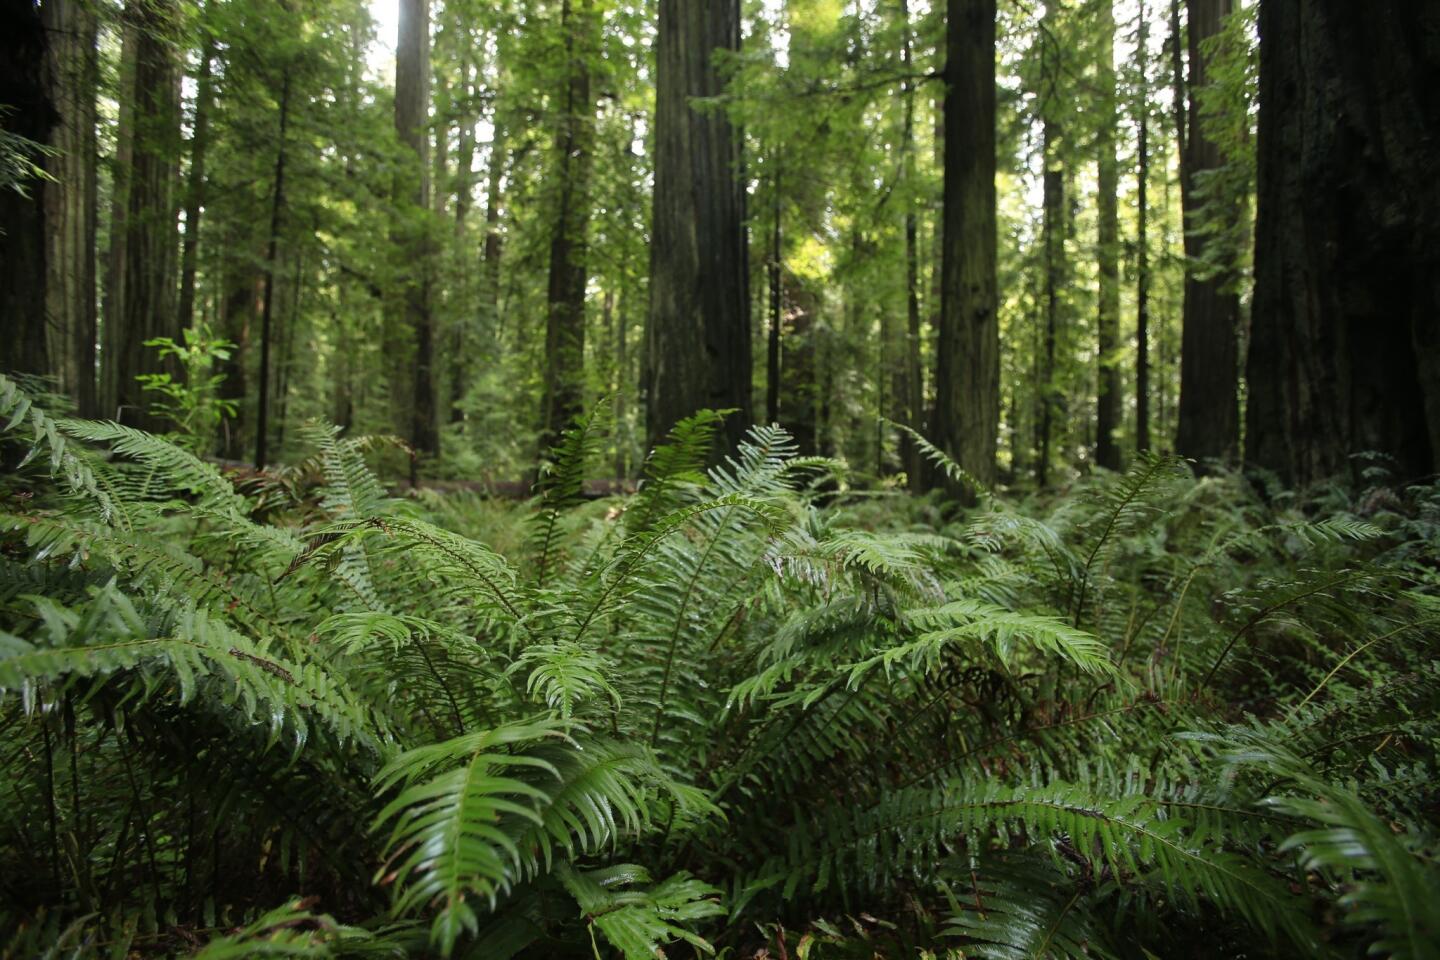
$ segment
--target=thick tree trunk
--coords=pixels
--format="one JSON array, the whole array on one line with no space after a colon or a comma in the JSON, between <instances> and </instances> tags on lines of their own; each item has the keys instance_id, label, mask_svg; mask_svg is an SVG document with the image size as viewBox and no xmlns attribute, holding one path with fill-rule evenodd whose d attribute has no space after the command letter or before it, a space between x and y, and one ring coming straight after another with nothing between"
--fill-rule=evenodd
<instances>
[{"instance_id":1,"label":"thick tree trunk","mask_svg":"<svg viewBox=\"0 0 1440 960\"><path fill-rule=\"evenodd\" d=\"M200 57L194 117L190 147L190 165L185 207L185 230L181 258L181 275L179 296L178 325L181 330L188 330L193 324L194 303L201 217L205 201L206 163L209 135L209 121L213 95L211 63L214 56L214 38L207 34Z\"/></svg>"},{"instance_id":2,"label":"thick tree trunk","mask_svg":"<svg viewBox=\"0 0 1440 960\"><path fill-rule=\"evenodd\" d=\"M1140 89L1137 99L1138 122L1137 171L1136 374L1136 452L1144 453L1150 451L1149 382L1149 304L1151 280L1149 262L1148 232L1149 130L1149 99L1147 43L1148 37L1145 4L1140 0L1137 52Z\"/></svg>"},{"instance_id":3,"label":"thick tree trunk","mask_svg":"<svg viewBox=\"0 0 1440 960\"><path fill-rule=\"evenodd\" d=\"M127 43L133 45L133 62L119 99L131 102L131 131L121 130L122 147L117 156L126 171L124 189L116 194L124 203L124 216L111 225L116 287L110 292L113 311L107 314L106 358L113 371L109 380L114 390L114 410L120 422L158 431L169 425L147 413L152 398L144 393L136 377L163 370L178 376L176 367L160 363L156 349L145 344L150 338L181 336L176 324L177 211L174 197L179 155L179 76L177 54L169 38L177 12L172 0L130 0L125 9Z\"/></svg>"},{"instance_id":4,"label":"thick tree trunk","mask_svg":"<svg viewBox=\"0 0 1440 960\"><path fill-rule=\"evenodd\" d=\"M993 484L996 473L995 457L999 416L999 365L996 192L996 5L995 0L947 0L945 138L941 314L936 363L936 403L932 439L982 484ZM951 492L969 500L974 492L952 486Z\"/></svg>"},{"instance_id":5,"label":"thick tree trunk","mask_svg":"<svg viewBox=\"0 0 1440 960\"><path fill-rule=\"evenodd\" d=\"M1434 142L1440 127L1440 46L1440 14L1433 4L1357 4L1343 0L1267 0L1260 7L1261 54L1255 297L1248 367L1247 460L1274 472L1284 484L1305 484L1347 472L1350 455L1370 450L1384 454L1402 479L1423 476L1440 468L1440 323L1440 178L1435 177Z\"/></svg>"},{"instance_id":6,"label":"thick tree trunk","mask_svg":"<svg viewBox=\"0 0 1440 960\"><path fill-rule=\"evenodd\" d=\"M1095 459L1099 466L1112 470L1120 469L1120 452L1114 436L1120 421L1121 382L1118 363L1120 295L1119 277L1118 168L1114 132L1118 124L1116 77L1113 60L1115 27L1112 0L1101 0L1100 12L1099 78L1102 116L1099 120L1097 142L1098 172L1097 256L1099 280L1097 320L1098 346L1097 407Z\"/></svg>"},{"instance_id":7,"label":"thick tree trunk","mask_svg":"<svg viewBox=\"0 0 1440 960\"><path fill-rule=\"evenodd\" d=\"M1219 33L1223 18L1231 12L1231 0L1189 0L1189 128L1181 161L1181 189L1184 214L1186 267L1182 337L1180 391L1176 451L1199 462L1231 460L1238 452L1239 434L1238 385L1238 350L1239 298L1234 289L1234 278L1225 272L1197 277L1196 262L1205 253L1204 240L1197 231L1200 200L1197 182L1208 172L1221 167L1225 161L1219 145L1206 136L1193 92L1209 83L1205 41Z\"/></svg>"},{"instance_id":8,"label":"thick tree trunk","mask_svg":"<svg viewBox=\"0 0 1440 960\"><path fill-rule=\"evenodd\" d=\"M15 184L0 184L0 315L11 332L7 335L0 370L40 375L51 374L53 365L46 327L47 229L44 183L35 179ZM0 35L0 102L11 108L0 117L4 131L42 145L49 141L52 128L60 121L45 80L48 44L47 31L39 10L27 0L12 1L5 5L7 21Z\"/></svg>"},{"instance_id":9,"label":"thick tree trunk","mask_svg":"<svg viewBox=\"0 0 1440 960\"><path fill-rule=\"evenodd\" d=\"M717 96L724 90L714 52L740 50L740 3L736 0L714 0L706 3L660 0L656 59L655 178L650 274L650 303L647 317L644 382L648 445L658 444L675 422L703 408L736 409L726 422L726 436L733 445L752 421L751 346L744 188L739 175L740 139L724 112L699 108L692 99Z\"/></svg>"},{"instance_id":10,"label":"thick tree trunk","mask_svg":"<svg viewBox=\"0 0 1440 960\"><path fill-rule=\"evenodd\" d=\"M47 241L46 313L50 364L62 391L73 398L82 417L98 416L95 362L97 326L96 281L97 128L96 97L99 80L96 16L87 4L70 0L47 3L41 10L50 42L47 72L51 102L59 114L49 145L58 151L45 162L51 181L43 185Z\"/></svg>"},{"instance_id":11,"label":"thick tree trunk","mask_svg":"<svg viewBox=\"0 0 1440 960\"><path fill-rule=\"evenodd\" d=\"M542 452L558 443L562 432L584 413L584 355L588 238L590 215L590 175L593 164L595 107L591 86L589 61L595 55L593 34L598 27L590 0L579 0L579 10L564 0L562 15L567 74L555 144L555 179L558 195L550 246L541 441Z\"/></svg>"}]
</instances>

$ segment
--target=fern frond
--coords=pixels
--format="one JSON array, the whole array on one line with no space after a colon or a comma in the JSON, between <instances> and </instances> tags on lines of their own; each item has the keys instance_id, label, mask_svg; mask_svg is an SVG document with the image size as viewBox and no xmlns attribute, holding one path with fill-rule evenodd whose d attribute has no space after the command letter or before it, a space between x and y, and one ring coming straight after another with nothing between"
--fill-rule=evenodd
<instances>
[{"instance_id":1,"label":"fern frond","mask_svg":"<svg viewBox=\"0 0 1440 960\"><path fill-rule=\"evenodd\" d=\"M644 868L630 864L621 864L594 871L579 871L567 866L558 871L561 881L575 899L587 921L629 960L648 960L665 955L662 946L676 940L683 940L705 953L714 953L712 946L687 927L696 921L725 913L717 899L719 890L682 872L646 889L632 889L635 885L652 883Z\"/></svg>"}]
</instances>

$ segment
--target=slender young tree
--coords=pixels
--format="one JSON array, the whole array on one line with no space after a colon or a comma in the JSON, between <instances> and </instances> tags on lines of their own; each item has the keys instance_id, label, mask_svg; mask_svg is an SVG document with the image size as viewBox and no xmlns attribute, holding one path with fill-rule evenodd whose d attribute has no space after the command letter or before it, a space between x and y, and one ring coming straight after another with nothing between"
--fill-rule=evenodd
<instances>
[{"instance_id":1,"label":"slender young tree","mask_svg":"<svg viewBox=\"0 0 1440 960\"><path fill-rule=\"evenodd\" d=\"M1148 230L1149 134L1148 26L1144 0L1140 0L1138 17L1137 66L1138 92L1136 103L1138 118L1137 170L1137 193L1136 344L1136 450L1142 453L1150 451L1149 380L1149 319L1151 278L1149 260Z\"/></svg>"},{"instance_id":2,"label":"slender young tree","mask_svg":"<svg viewBox=\"0 0 1440 960\"><path fill-rule=\"evenodd\" d=\"M1061 62L1056 31L1060 3L1048 3L1041 27L1040 85L1039 100L1043 132L1043 221L1042 225L1045 314L1044 352L1042 359L1038 454L1035 471L1037 486L1044 488L1048 483L1055 423L1063 403L1056 361L1057 346L1062 333L1062 304L1066 278L1065 241L1067 230L1066 202L1065 135L1057 114L1061 108L1058 91Z\"/></svg>"},{"instance_id":3,"label":"slender young tree","mask_svg":"<svg viewBox=\"0 0 1440 960\"><path fill-rule=\"evenodd\" d=\"M999 416L999 336L998 325L996 147L996 0L947 0L944 120L944 178L941 316L937 348L934 441L982 484L993 484L996 474L995 458ZM975 491L951 489L968 500Z\"/></svg>"},{"instance_id":4,"label":"slender young tree","mask_svg":"<svg viewBox=\"0 0 1440 960\"><path fill-rule=\"evenodd\" d=\"M562 433L583 413L584 360L588 238L590 215L590 177L594 162L595 110L590 69L599 30L591 0L563 0L561 22L564 41L565 78L554 146L557 197L550 244L541 440L542 451L558 442Z\"/></svg>"},{"instance_id":5,"label":"slender young tree","mask_svg":"<svg viewBox=\"0 0 1440 960\"><path fill-rule=\"evenodd\" d=\"M402 175L397 178L397 197L405 208L419 212L428 211L430 203L427 124L429 101L429 0L400 0L396 68L395 107L395 129L403 147L409 151ZM403 256L405 263L402 293L404 328L410 335L413 348L408 399L410 403L409 438L416 454L435 456L440 452L433 367L434 335L429 295L431 247L423 225L411 222L404 230ZM411 482L417 480L418 458L412 459ZM410 219L423 220L423 213Z\"/></svg>"},{"instance_id":6,"label":"slender young tree","mask_svg":"<svg viewBox=\"0 0 1440 960\"><path fill-rule=\"evenodd\" d=\"M212 64L215 54L215 41L213 35L206 32L198 65L195 103L190 144L190 165L185 203L185 230L182 248L178 316L178 326L183 330L189 329L193 322L201 219L204 206L206 179L206 165L213 94Z\"/></svg>"},{"instance_id":7,"label":"slender young tree","mask_svg":"<svg viewBox=\"0 0 1440 960\"><path fill-rule=\"evenodd\" d=\"M257 382L257 402L255 467L262 470L267 464L270 421L272 332L273 328L274 302L282 220L285 207L285 185L288 139L287 134L291 108L292 74L288 63L282 75L278 104L278 132L272 186L268 236L263 274L263 289L260 312L260 355Z\"/></svg>"},{"instance_id":8,"label":"slender young tree","mask_svg":"<svg viewBox=\"0 0 1440 960\"><path fill-rule=\"evenodd\" d=\"M1274 472L1283 484L1305 484L1347 473L1350 454L1377 451L1401 478L1420 477L1440 470L1440 258L1440 181L1434 174L1434 141L1440 126L1440 99L1434 95L1434 78L1440 75L1440 48L1433 41L1437 24L1432 4L1357 4L1340 0L1268 0L1260 5L1260 99L1254 309L1247 371L1246 456L1251 464Z\"/></svg>"},{"instance_id":9,"label":"slender young tree","mask_svg":"<svg viewBox=\"0 0 1440 960\"><path fill-rule=\"evenodd\" d=\"M1208 83L1209 59L1207 41L1219 34L1223 20L1232 10L1231 0L1188 0L1189 89L1188 130L1184 137L1180 171L1186 262L1182 335L1180 393L1176 443L1177 453L1193 458L1203 467L1207 462L1229 460L1238 453L1239 433L1238 380L1239 297L1229 271L1212 264L1200 266L1206 252L1198 221L1201 203L1200 181L1225 163L1220 146L1206 134L1194 94ZM1225 216L1240 217L1238 205L1232 203Z\"/></svg>"},{"instance_id":10,"label":"slender young tree","mask_svg":"<svg viewBox=\"0 0 1440 960\"><path fill-rule=\"evenodd\" d=\"M903 356L895 389L897 403L903 405L903 422L913 430L922 431L924 426L924 378L921 349L922 332L919 290L919 219L914 195L908 192L904 220L906 295L906 325ZM900 0L900 15L902 19L902 67L906 75L902 85L903 109L902 146L906 186L913 190L916 179L917 161L914 124L915 112L915 92L913 47L914 43L908 0ZM924 480L924 462L919 448L908 434L901 437L901 460L913 492L922 492Z\"/></svg>"},{"instance_id":11,"label":"slender young tree","mask_svg":"<svg viewBox=\"0 0 1440 960\"><path fill-rule=\"evenodd\" d=\"M1097 260L1099 279L1097 319L1098 345L1097 408L1095 459L1099 466L1112 470L1120 469L1120 452L1115 436L1120 420L1121 381L1118 363L1120 298L1118 196L1119 174L1114 132L1118 124L1117 83L1113 59L1115 26L1113 0L1101 0L1098 8L1100 39L1098 55L1099 108L1101 112L1097 126Z\"/></svg>"},{"instance_id":12,"label":"slender young tree","mask_svg":"<svg viewBox=\"0 0 1440 960\"><path fill-rule=\"evenodd\" d=\"M727 439L734 444L752 420L750 326L744 186L740 178L740 138L725 113L696 104L696 98L714 98L724 90L717 52L740 50L740 2L731 0L696 3L685 0L660 0L656 49L655 176L650 271L650 302L646 325L645 369L643 379L649 445L659 442L676 421L702 408L737 410L726 422Z\"/></svg>"}]
</instances>

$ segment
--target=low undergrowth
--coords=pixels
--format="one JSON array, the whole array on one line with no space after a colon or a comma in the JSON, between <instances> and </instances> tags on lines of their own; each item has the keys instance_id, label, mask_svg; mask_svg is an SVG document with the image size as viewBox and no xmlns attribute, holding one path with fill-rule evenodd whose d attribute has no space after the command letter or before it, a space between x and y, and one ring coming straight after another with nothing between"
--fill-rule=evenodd
<instances>
[{"instance_id":1,"label":"low undergrowth","mask_svg":"<svg viewBox=\"0 0 1440 960\"><path fill-rule=\"evenodd\" d=\"M704 468L719 418L705 413L683 423L650 458L638 494L586 504L580 491L602 424L580 423L524 509L464 496L393 499L365 465L366 443L311 427L313 485L275 473L241 487L179 445L112 424L52 418L1 378L0 495L0 933L4 957L545 956L912 957L1435 956L1440 920L1436 785L1440 489L1385 485L1258 501L1239 476L1194 477L1184 463L1156 456L1048 499L1017 502L986 496L968 513L898 494L849 494L839 463L798 456L783 430L759 427L722 467Z\"/></svg>"}]
</instances>

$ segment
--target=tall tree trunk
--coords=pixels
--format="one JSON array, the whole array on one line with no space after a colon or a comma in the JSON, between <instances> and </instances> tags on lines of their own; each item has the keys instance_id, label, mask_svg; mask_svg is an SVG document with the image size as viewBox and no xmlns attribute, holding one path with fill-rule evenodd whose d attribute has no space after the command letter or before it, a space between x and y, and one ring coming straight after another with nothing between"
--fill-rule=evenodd
<instances>
[{"instance_id":1,"label":"tall tree trunk","mask_svg":"<svg viewBox=\"0 0 1440 960\"><path fill-rule=\"evenodd\" d=\"M613 390L613 407L615 442L615 475L617 479L625 479L629 474L629 446L626 426L626 386L629 381L628 338L626 311L629 299L626 295L622 275L621 286L615 306L616 321L614 350L615 362L615 374Z\"/></svg>"},{"instance_id":2,"label":"tall tree trunk","mask_svg":"<svg viewBox=\"0 0 1440 960\"><path fill-rule=\"evenodd\" d=\"M922 329L919 292L920 286L918 241L919 227L915 196L917 159L914 128L915 94L913 51L913 37L908 0L900 0L900 14L902 18L902 67L907 76L902 86L903 114L902 145L907 192L904 225L906 276L906 325L903 356L895 389L896 399L904 414L902 422L917 432L923 430L924 380L921 350ZM912 491L919 492L923 489L924 460L918 447L909 434L900 438L901 461Z\"/></svg>"},{"instance_id":3,"label":"tall tree trunk","mask_svg":"<svg viewBox=\"0 0 1440 960\"><path fill-rule=\"evenodd\" d=\"M282 78L282 86L279 98L279 124L268 236L264 269L261 309L260 353L258 378L255 467L260 470L266 466L269 428L270 382L273 304L279 239L285 200L284 193L287 156L287 142L291 89L291 73L287 65Z\"/></svg>"},{"instance_id":4,"label":"tall tree trunk","mask_svg":"<svg viewBox=\"0 0 1440 960\"><path fill-rule=\"evenodd\" d=\"M252 326L258 312L258 304L263 295L264 275L252 267L248 259L231 258L226 268L224 294L219 307L222 335L236 345L227 359L219 362L217 372L223 376L219 392L220 397L235 402L237 413L221 425L219 441L222 458L239 461L245 455L244 432L247 419L247 366L245 359L249 350ZM247 232L243 242L248 249L251 239Z\"/></svg>"},{"instance_id":5,"label":"tall tree trunk","mask_svg":"<svg viewBox=\"0 0 1440 960\"><path fill-rule=\"evenodd\" d=\"M427 158L427 126L430 78L429 57L429 0L400 0L400 14L398 26L394 123L397 135L410 154L396 183L397 197L403 204L419 211L429 211L431 186ZM439 442L433 362L433 320L428 296L433 254L424 226L410 226L404 233L401 253L408 265L402 286L403 327L412 337L409 401L410 405L409 438L416 455L411 459L411 484L417 481L420 455L438 456Z\"/></svg>"},{"instance_id":6,"label":"tall tree trunk","mask_svg":"<svg viewBox=\"0 0 1440 960\"><path fill-rule=\"evenodd\" d=\"M1189 0L1189 128L1181 164L1182 207L1184 211L1186 267L1182 332L1180 391L1176 451L1204 465L1208 461L1228 461L1238 453L1239 435L1238 383L1239 377L1239 298L1228 270L1200 277L1196 272L1197 260L1205 254L1205 241L1198 232L1200 200L1197 183L1205 174L1225 164L1220 146L1206 135L1194 93L1208 84L1208 58L1203 50L1206 41L1220 32L1223 18L1231 12L1231 0ZM1223 214L1239 218L1238 207ZM1225 202L1223 198L1211 197L1211 205Z\"/></svg>"},{"instance_id":7,"label":"tall tree trunk","mask_svg":"<svg viewBox=\"0 0 1440 960\"><path fill-rule=\"evenodd\" d=\"M750 326L744 187L739 176L740 139L724 112L701 109L692 100L718 96L723 90L715 52L740 50L740 0L713 0L704 4L675 0L660 0L656 60L655 179L644 381L649 446L659 443L675 422L702 408L736 409L725 423L728 442L737 443L752 420Z\"/></svg>"},{"instance_id":8,"label":"tall tree trunk","mask_svg":"<svg viewBox=\"0 0 1440 960\"><path fill-rule=\"evenodd\" d=\"M1113 62L1115 25L1112 0L1102 0L1100 7L1099 79L1102 115L1099 120L1097 142L1098 176L1097 256L1099 280L1097 321L1098 335L1098 376L1095 460L1099 466L1112 470L1120 469L1120 452L1114 435L1120 420L1121 383L1116 354L1119 343L1120 288L1119 283L1118 170L1114 135L1118 122L1116 75Z\"/></svg>"},{"instance_id":9,"label":"tall tree trunk","mask_svg":"<svg viewBox=\"0 0 1440 960\"><path fill-rule=\"evenodd\" d=\"M485 233L482 250L481 331L483 343L494 344L495 355L489 359L498 361L503 344L499 309L502 239L500 227L501 213L501 187L505 166L505 154L498 125L494 130L488 160L485 220Z\"/></svg>"},{"instance_id":10,"label":"tall tree trunk","mask_svg":"<svg viewBox=\"0 0 1440 960\"><path fill-rule=\"evenodd\" d=\"M114 311L106 316L108 360L113 365L114 408L121 423L161 431L168 425L147 413L151 401L136 378L140 375L164 371L178 376L178 367L161 363L155 349L144 342L155 337L179 338L175 311L177 239L177 211L174 197L179 151L179 62L170 36L178 13L172 0L130 0L125 9L126 30L134 49L132 70L119 99L132 101L132 130L120 132L121 140L128 139L128 164L123 149L117 156L126 169L121 223L111 225L112 239L118 246Z\"/></svg>"},{"instance_id":11,"label":"tall tree trunk","mask_svg":"<svg viewBox=\"0 0 1440 960\"><path fill-rule=\"evenodd\" d=\"M769 327L767 341L766 417L768 425L778 423L780 418L781 330L783 307L782 185L783 179L781 151L777 147L772 187L772 229L768 271L769 293Z\"/></svg>"},{"instance_id":12,"label":"tall tree trunk","mask_svg":"<svg viewBox=\"0 0 1440 960\"><path fill-rule=\"evenodd\" d=\"M541 439L542 452L558 442L562 432L583 414L585 307L590 199L590 175L593 164L595 105L591 89L590 60L595 54L592 34L597 26L591 0L579 0L579 10L564 0L562 11L567 77L555 142L557 203L550 247Z\"/></svg>"},{"instance_id":13,"label":"tall tree trunk","mask_svg":"<svg viewBox=\"0 0 1440 960\"><path fill-rule=\"evenodd\" d=\"M1151 280L1149 262L1148 231L1148 203L1149 157L1148 146L1149 108L1148 60L1147 51L1148 33L1145 6L1141 0L1137 49L1139 88L1137 99L1138 122L1137 173L1137 259L1136 285L1137 289L1136 362L1136 447L1138 452L1148 452L1150 448L1149 391L1149 304Z\"/></svg>"},{"instance_id":14,"label":"tall tree trunk","mask_svg":"<svg viewBox=\"0 0 1440 960\"><path fill-rule=\"evenodd\" d=\"M999 414L999 359L996 196L996 0L947 0L944 185L941 314L935 378L936 394L933 440L982 484L993 485ZM974 492L951 484L951 493L970 499Z\"/></svg>"},{"instance_id":15,"label":"tall tree trunk","mask_svg":"<svg viewBox=\"0 0 1440 960\"><path fill-rule=\"evenodd\" d=\"M214 37L207 32L200 57L190 151L190 167L185 206L185 230L181 259L181 275L179 296L178 323L181 330L188 330L193 322L196 276L201 218L205 200L206 170L206 158L209 136L209 120L212 103L212 75L211 62L214 56Z\"/></svg>"},{"instance_id":16,"label":"tall tree trunk","mask_svg":"<svg viewBox=\"0 0 1440 960\"><path fill-rule=\"evenodd\" d=\"M1351 454L1371 450L1388 456L1400 479L1418 477L1440 470L1440 215L1440 181L1434 173L1434 140L1440 128L1440 46L1440 15L1433 4L1357 4L1339 0L1268 0L1260 6L1261 65L1254 307L1248 367L1247 460L1276 473L1283 484L1305 484L1344 473Z\"/></svg>"},{"instance_id":17,"label":"tall tree trunk","mask_svg":"<svg viewBox=\"0 0 1440 960\"><path fill-rule=\"evenodd\" d=\"M1044 327L1038 455L1035 472L1037 485L1043 489L1048 482L1054 424L1060 394L1055 360L1060 321L1060 302L1063 283L1064 239L1064 172L1061 160L1058 156L1059 144L1058 123L1047 119L1044 123L1043 230L1045 327Z\"/></svg>"},{"instance_id":18,"label":"tall tree trunk","mask_svg":"<svg viewBox=\"0 0 1440 960\"><path fill-rule=\"evenodd\" d=\"M71 0L47 3L41 10L49 40L46 72L50 101L59 114L49 144L57 153L46 159L45 167L52 180L40 186L46 225L46 313L50 367L57 376L61 390L75 399L79 414L90 418L98 415L95 368L97 323L96 294L97 113L96 97L99 80L96 14L87 4Z\"/></svg>"},{"instance_id":19,"label":"tall tree trunk","mask_svg":"<svg viewBox=\"0 0 1440 960\"><path fill-rule=\"evenodd\" d=\"M457 245L463 249L468 211L472 201L476 117L472 107L474 91L470 75L468 39L460 62L461 80L459 92L461 104L454 190L455 215L454 232ZM451 332L448 417L451 424L463 422L464 416L461 407L468 381L470 338L466 335L474 323L469 309L474 303L469 293L475 289L467 279L460 282L461 308L455 311Z\"/></svg>"},{"instance_id":20,"label":"tall tree trunk","mask_svg":"<svg viewBox=\"0 0 1440 960\"><path fill-rule=\"evenodd\" d=\"M29 180L17 184L0 184L0 315L14 332L7 335L0 369L38 375L51 374L53 365L46 328L47 228L44 182ZM40 11L27 0L8 4L8 20L0 36L0 102L11 108L0 116L4 131L42 145L49 141L52 128L63 119L58 114L45 78L49 41Z\"/></svg>"}]
</instances>

